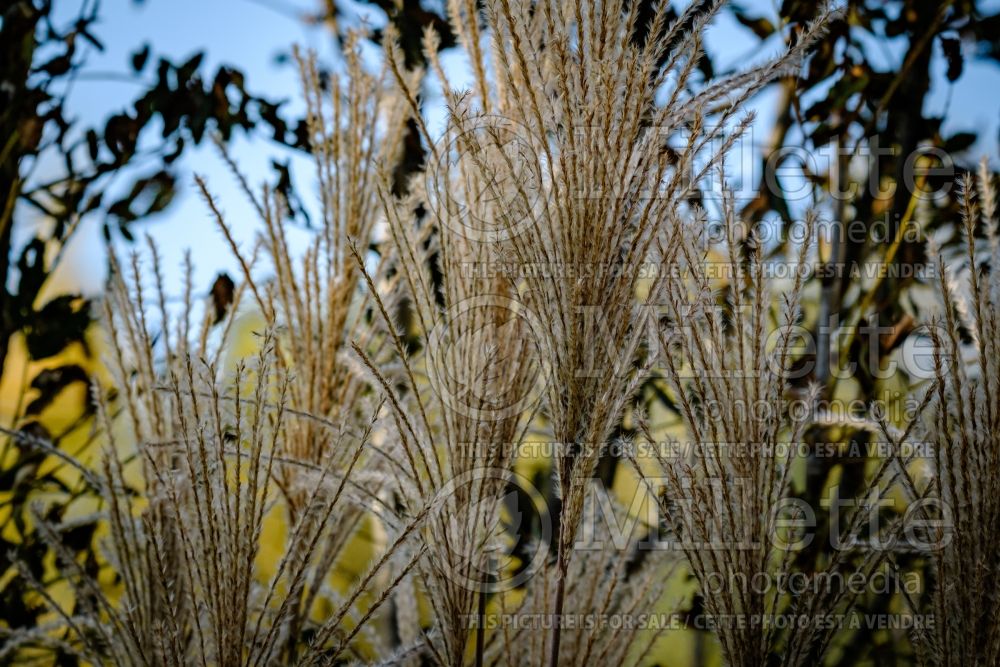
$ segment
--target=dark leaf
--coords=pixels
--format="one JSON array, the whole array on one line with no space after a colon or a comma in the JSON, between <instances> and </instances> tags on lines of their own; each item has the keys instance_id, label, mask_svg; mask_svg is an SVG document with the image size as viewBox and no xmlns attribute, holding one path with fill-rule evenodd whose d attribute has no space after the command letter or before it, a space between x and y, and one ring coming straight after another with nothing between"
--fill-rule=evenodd
<instances>
[{"instance_id":1,"label":"dark leaf","mask_svg":"<svg viewBox=\"0 0 1000 667\"><path fill-rule=\"evenodd\" d=\"M944 144L944 150L949 153L960 153L965 151L972 147L976 142L978 138L977 134L969 132L962 132L949 137Z\"/></svg>"},{"instance_id":2,"label":"dark leaf","mask_svg":"<svg viewBox=\"0 0 1000 667\"><path fill-rule=\"evenodd\" d=\"M98 137L96 131L92 128L87 130L86 137L89 155L92 161L96 161L98 159L99 149Z\"/></svg>"},{"instance_id":3,"label":"dark leaf","mask_svg":"<svg viewBox=\"0 0 1000 667\"><path fill-rule=\"evenodd\" d=\"M74 295L62 295L51 300L39 311L33 312L25 326L26 340L28 351L33 360L43 359L56 355L67 347L70 343L77 342L84 343L86 330L90 323L89 303L81 297Z\"/></svg>"},{"instance_id":4,"label":"dark leaf","mask_svg":"<svg viewBox=\"0 0 1000 667\"><path fill-rule=\"evenodd\" d=\"M213 324L218 324L223 320L233 302L234 296L235 285L233 281L227 273L220 273L215 280L211 289L211 295L215 316Z\"/></svg>"},{"instance_id":5,"label":"dark leaf","mask_svg":"<svg viewBox=\"0 0 1000 667\"><path fill-rule=\"evenodd\" d=\"M72 66L72 60L70 55L66 54L54 58L38 67L38 70L47 74L53 77L62 75L68 72Z\"/></svg>"},{"instance_id":6,"label":"dark leaf","mask_svg":"<svg viewBox=\"0 0 1000 667\"><path fill-rule=\"evenodd\" d=\"M93 537L97 527L97 521L84 522L86 523L77 524L65 530L61 531L60 535L63 545L74 552L84 552L90 549Z\"/></svg>"},{"instance_id":7,"label":"dark leaf","mask_svg":"<svg viewBox=\"0 0 1000 667\"><path fill-rule=\"evenodd\" d=\"M78 382L88 385L90 378L81 366L73 364L43 370L32 380L31 387L39 391L39 395L26 408L26 415L38 415L53 402L60 392L69 385Z\"/></svg>"},{"instance_id":8,"label":"dark leaf","mask_svg":"<svg viewBox=\"0 0 1000 667\"><path fill-rule=\"evenodd\" d=\"M131 59L131 64L134 71L138 73L143 69L150 55L150 46L147 42L141 49L132 54Z\"/></svg>"},{"instance_id":9,"label":"dark leaf","mask_svg":"<svg viewBox=\"0 0 1000 667\"><path fill-rule=\"evenodd\" d=\"M760 39L766 39L775 32L775 28L772 22L766 18L762 17L754 18L747 16L741 9L734 9L734 13L735 17L740 24L749 29Z\"/></svg>"},{"instance_id":10,"label":"dark leaf","mask_svg":"<svg viewBox=\"0 0 1000 667\"><path fill-rule=\"evenodd\" d=\"M198 52L177 69L178 85L183 87L186 83L194 75L201 63L204 57L204 52Z\"/></svg>"},{"instance_id":11,"label":"dark leaf","mask_svg":"<svg viewBox=\"0 0 1000 667\"><path fill-rule=\"evenodd\" d=\"M942 42L944 53L948 63L947 76L948 80L952 82L957 81L962 75L964 68L964 57L962 51L961 40L954 38L943 38Z\"/></svg>"},{"instance_id":12,"label":"dark leaf","mask_svg":"<svg viewBox=\"0 0 1000 667\"><path fill-rule=\"evenodd\" d=\"M46 270L44 258L45 245L43 240L36 237L25 246L18 261L19 280L17 293L22 311L29 310L48 275Z\"/></svg>"},{"instance_id":13,"label":"dark leaf","mask_svg":"<svg viewBox=\"0 0 1000 667\"><path fill-rule=\"evenodd\" d=\"M110 117L105 126L104 136L106 144L120 164L131 158L135 150L141 124L127 114L118 114Z\"/></svg>"}]
</instances>

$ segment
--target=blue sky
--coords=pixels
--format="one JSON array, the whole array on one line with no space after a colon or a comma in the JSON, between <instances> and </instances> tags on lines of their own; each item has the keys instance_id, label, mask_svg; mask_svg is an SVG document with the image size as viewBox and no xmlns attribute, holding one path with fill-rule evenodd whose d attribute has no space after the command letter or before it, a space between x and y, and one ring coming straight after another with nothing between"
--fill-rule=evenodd
<instances>
[{"instance_id":1,"label":"blue sky","mask_svg":"<svg viewBox=\"0 0 1000 667\"><path fill-rule=\"evenodd\" d=\"M251 91L272 99L289 99L291 110L300 109L297 78L292 66L276 64L275 54L288 51L291 43L313 49L324 59L332 60L333 44L327 27L305 25L299 17L317 6L316 0L151 0L138 4L130 0L104 0L97 34L106 44L106 52L89 56L86 73L75 85L69 106L83 121L94 122L124 107L140 91L136 83L125 80L130 54L147 41L153 46L153 57L166 56L177 63L199 50L207 51L203 67L212 72L221 64L235 65L245 73ZM248 244L258 226L254 215L211 145L189 151L180 162L181 192L168 211L134 229L152 235L163 252L169 285L179 286L179 266L186 249L190 248L196 266L195 287L206 291L217 271L238 271L203 203L193 189L193 173L204 174L239 238ZM973 152L1000 163L1000 65L982 62L969 63L963 79L951 86L944 77L944 63L939 61L927 113L947 113L946 133L975 129L982 137ZM727 14L719 18L707 33L707 47L720 70L736 68L778 51L777 43L762 47L751 34ZM103 243L99 221L93 219L81 231L66 255L67 267L82 281L86 292L99 292L104 279ZM291 155L260 138L249 141L240 137L231 148L240 166L254 184L269 177L270 158ZM308 159L292 156L297 184L308 203L314 181ZM773 118L774 95L765 91L754 103L762 136ZM743 8L772 18L777 16L777 0L742 0ZM459 82L463 67L459 57L445 57ZM899 58L891 44L885 47L886 60ZM1000 7L1000 0L987 3L994 10ZM351 0L340 0L341 6L352 6Z\"/></svg>"}]
</instances>

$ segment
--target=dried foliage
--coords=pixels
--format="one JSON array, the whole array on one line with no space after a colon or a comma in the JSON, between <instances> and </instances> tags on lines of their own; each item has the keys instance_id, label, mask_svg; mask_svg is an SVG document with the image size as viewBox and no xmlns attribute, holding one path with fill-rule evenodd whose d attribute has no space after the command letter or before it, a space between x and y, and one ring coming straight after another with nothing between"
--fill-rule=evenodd
<instances>
[{"instance_id":1,"label":"dried foliage","mask_svg":"<svg viewBox=\"0 0 1000 667\"><path fill-rule=\"evenodd\" d=\"M376 219L374 165L395 155L401 123L379 79L363 72L357 52L349 50L346 83L334 82L329 118L313 61L301 63L323 199L324 225L298 270L282 219L283 201L266 190L258 200L247 188L266 230L249 258L242 255L203 180L198 184L246 273L221 313L206 311L200 327L191 325L197 309L188 280L179 317L172 318L155 248L151 245L153 290L143 289L141 260L134 255L125 277L115 262L103 319L109 333L111 391L95 390L105 445L102 472L94 481L108 510L108 559L120 579L109 589L80 568L69 554L60 554L66 579L74 585L78 607L70 611L48 598L71 632L69 640L88 660L118 664L216 664L329 663L370 652L378 637L361 634L394 586L414 565L420 554L400 548L428 514L425 506L403 520L389 510L384 525L391 535L347 591L335 589L330 576L349 541L357 538L368 507L379 498L371 435L382 406L363 393L364 384L344 359L349 343L367 345L375 355L382 343L373 328L349 242L370 239ZM227 350L235 322L250 310L264 316L255 355L233 362ZM273 516L287 527L279 545L262 544L265 523ZM252 272L261 253L269 260L275 277L263 283ZM8 650L45 636L34 633L11 640ZM261 560L277 546L277 563Z\"/></svg>"},{"instance_id":2,"label":"dried foliage","mask_svg":"<svg viewBox=\"0 0 1000 667\"><path fill-rule=\"evenodd\" d=\"M827 584L833 574L849 577L857 572L867 580L883 564L900 526L894 522L878 533L869 532L871 515L892 487L894 467L890 458L869 478L864 505L853 508L839 524L831 526L833 545L840 545L821 569L809 574L815 585L804 586L801 593L758 582L785 582L797 569L795 554L808 546L804 510L792 487L791 476L814 415L818 388L792 389L790 379L798 357L802 290L816 222L816 214L808 213L792 281L780 291L767 273L756 237L744 238L732 198L724 199L723 208L726 253L712 262L704 244L707 219L698 216L684 225L688 231L675 242L671 276L664 291L666 326L659 332L666 380L679 406L687 439L657 440L643 419L639 422L646 442L631 461L641 475L649 458L655 463L647 483L657 499L668 536L680 547L702 588L707 612L721 621L717 631L727 665L807 665L820 663L838 625L812 622L787 633L774 620L786 615L817 619L847 612L854 600L847 587ZM721 305L710 283L713 273L729 277L728 301ZM762 619L759 624L741 624L740 619Z\"/></svg>"},{"instance_id":3,"label":"dried foliage","mask_svg":"<svg viewBox=\"0 0 1000 667\"><path fill-rule=\"evenodd\" d=\"M999 561L995 546L1000 517L996 491L1000 472L1000 404L997 327L1000 298L1000 276L995 269L1000 259L1000 233L998 229L996 188L985 161L977 180L968 175L963 185L962 230L967 241L965 263L960 269L968 282L964 292L936 247L930 253L936 256L942 316L927 328L933 347L934 380L923 399L929 404L924 418L911 424L905 433L897 434L882 420L883 436L899 447L905 442L923 442L933 447L933 468L909 467L903 477L908 497L921 520L920 542L928 545L931 564L928 600L909 600L915 612L930 613L944 622L914 634L913 640L921 665L996 665L1000 649L1000 625L997 615ZM985 249L977 241L977 227L987 239Z\"/></svg>"},{"instance_id":4,"label":"dried foliage","mask_svg":"<svg viewBox=\"0 0 1000 667\"><path fill-rule=\"evenodd\" d=\"M830 649L837 626L817 623L782 629L765 621L783 615L813 619L851 612L858 593L824 584L799 593L754 584L760 574L776 580L801 570L793 476L815 416L790 404L811 405L820 389L791 386L808 271L780 284L769 276L756 221L744 225L726 182L726 156L752 120L743 110L748 98L776 78L797 71L835 13L825 5L784 51L757 67L715 80L702 80L702 32L724 3L696 2L677 18L663 2L649 16L639 1L449 0L447 20L469 64L471 91L454 90L439 57L441 35L428 29L422 45L429 78L390 25L383 69L374 75L363 66L358 34L345 42L343 74L325 81L312 57L299 58L323 221L303 253L295 252L284 193L253 190L225 156L260 218L261 231L251 250L241 249L205 181L197 184L242 270L239 283L216 282L211 307L193 302L189 265L179 315L171 307L154 243L150 242L148 283L140 256L114 268L104 306L110 383L93 389L104 454L95 472L75 463L99 496L111 581L79 564L54 536L67 527L39 517L74 601L55 599L27 564L20 573L52 611L49 625L7 633L3 657L46 644L95 664L337 664L354 660L392 664L647 664L665 628L610 621L682 607L670 583L690 571L728 665L820 665ZM945 324L933 331L937 380L919 409L930 416L899 435L882 419L880 428L896 448L914 433L934 442L938 456L926 480L898 455L874 462L866 481L866 500L829 532L841 545L809 577L871 575L892 568L904 521L872 527L884 499L900 487L913 504L934 497L955 510L955 538L932 556L936 572L930 604L943 623L912 641L929 663L991 664L999 650L993 542L1000 517L993 481L1000 459L995 277L977 264L975 199L971 182L966 205L972 308L964 308L951 281L941 281ZM629 457L640 503L623 510L594 476L623 421L634 425ZM640 387L656 375L677 408L681 429L664 435L639 410ZM550 444L551 500L526 476L523 444ZM985 174L979 195L992 265L1000 260L994 192ZM421 88L435 79L449 109L441 138L430 131ZM425 145L426 161L405 184L397 168L414 131ZM699 188L718 181L720 244L708 243L710 213ZM818 215L809 213L792 266L810 263ZM252 354L239 353L234 329L248 318L260 318ZM978 355L974 375L961 362L966 335ZM660 528L668 548L650 548L643 531ZM513 499L540 501L529 521ZM539 625L505 623L512 617L539 619Z\"/></svg>"}]
</instances>

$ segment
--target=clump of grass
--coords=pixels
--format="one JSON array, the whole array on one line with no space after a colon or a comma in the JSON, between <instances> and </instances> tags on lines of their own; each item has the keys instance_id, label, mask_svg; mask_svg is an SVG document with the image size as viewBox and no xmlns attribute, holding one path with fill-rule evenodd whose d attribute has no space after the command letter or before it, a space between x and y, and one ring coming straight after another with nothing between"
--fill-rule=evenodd
<instances>
[{"instance_id":1,"label":"clump of grass","mask_svg":"<svg viewBox=\"0 0 1000 667\"><path fill-rule=\"evenodd\" d=\"M721 620L716 630L727 665L817 665L827 650L838 624L818 622L848 612L856 597L843 586L806 586L800 595L780 586L796 569L795 555L809 544L801 530L807 509L795 504L791 473L811 422L818 389L792 390L789 376L796 361L803 285L816 223L816 214L806 215L793 280L779 296L766 274L760 246L751 229L739 222L733 197L724 195L721 209L724 249L711 260L705 236L709 220L702 214L680 226L687 229L671 247L674 267L663 290L665 322L659 333L665 380L678 405L685 433L680 438L657 438L641 415L638 422L646 445L630 459L656 500L670 540L681 550L700 586L708 615ZM878 534L868 534L870 514L893 485L892 461L885 462L869 478L865 505L856 506L839 525L831 525L831 556L810 581L829 575L861 575L866 579L884 564L900 526L891 522ZM727 277L727 299L721 305L711 278L720 273ZM776 620L783 615L811 620L787 633Z\"/></svg>"},{"instance_id":2,"label":"clump of grass","mask_svg":"<svg viewBox=\"0 0 1000 667\"><path fill-rule=\"evenodd\" d=\"M648 322L648 302L638 297L646 264L670 253L666 248L678 240L677 216L698 184L717 165L750 121L744 117L728 137L724 129L741 115L745 101L774 78L796 66L823 29L828 16L807 27L793 47L759 67L700 85L695 81L703 29L721 8L722 2L693 3L676 21L668 21L668 3L658 3L649 25L639 26L640 2L529 2L494 0L484 5L492 60L486 65L471 4L451 3L452 17L472 64L474 91L451 92L446 73L426 49L450 107L450 133L442 148L423 125L417 95L402 75L401 57L390 46L389 63L431 148L427 200L430 211L461 218L441 222L459 226L489 246L493 257L516 268L506 292L539 323L534 334L545 352L549 373L540 406L560 451L552 463L559 501L552 615L562 615L573 543L595 470L608 439L655 359L639 352ZM560 627L555 625L549 640L549 665L560 663ZM667 284L660 278L647 291L654 300ZM478 184L470 193L452 187L456 182Z\"/></svg>"},{"instance_id":3,"label":"clump of grass","mask_svg":"<svg viewBox=\"0 0 1000 667\"><path fill-rule=\"evenodd\" d=\"M934 456L931 468L905 467L903 478L910 502L920 511L916 518L924 522L917 535L931 564L928 602L909 600L915 613L932 614L937 622L912 634L920 665L996 665L1000 654L1000 621L996 607L1000 594L1000 561L996 549L996 537L1000 532L1000 503L997 498L1000 476L1000 371L998 324L1000 316L1000 251L995 186L985 161L977 180L969 174L963 183L962 230L967 241L964 266L958 267L967 277L967 298L939 250L932 246L930 254L936 258L942 316L927 329L933 345L934 380L924 396L929 408L900 435L882 421L883 434L891 443L917 442L931 444ZM986 239L986 249L977 246L977 228Z\"/></svg>"},{"instance_id":4,"label":"clump of grass","mask_svg":"<svg viewBox=\"0 0 1000 667\"><path fill-rule=\"evenodd\" d=\"M290 378L277 367L274 334L263 332L258 354L225 373L207 349L192 348L185 315L172 333L155 250L152 263L160 329L154 330L146 306L151 295L142 287L140 261L133 256L127 281L116 268L106 306L106 324L111 333L109 366L115 381L115 397L94 390L105 446L97 483L108 517L107 557L118 582L110 587L57 550L60 566L78 604L70 610L45 597L65 624L66 636L59 641L93 664L185 665L189 664L250 665L300 660L306 663L332 661L358 650L354 642L363 625L387 599L395 581L413 566L416 556L405 556L400 545L416 531L420 516L403 528L347 596L324 590L334 603L329 615L315 622L307 583L329 572L320 547L329 538L335 518L356 494L347 492L354 466L371 436L372 422L358 435L324 422L331 442L352 452L347 470L337 475L332 469L333 456L322 466L309 469L311 488L296 518L286 517L289 526L276 563L261 562L262 538L268 514L273 513L278 469L303 463L283 457L281 444L296 417L287 412ZM381 581L389 563L402 556L401 571L394 581ZM291 633L309 627L311 639ZM191 301L185 300L185 314L194 311Z\"/></svg>"},{"instance_id":5,"label":"clump of grass","mask_svg":"<svg viewBox=\"0 0 1000 667\"><path fill-rule=\"evenodd\" d=\"M403 549L427 514L428 506L400 518L380 495L384 484L372 435L383 404L372 400L362 375L348 361L352 343L377 356L384 341L372 323L368 290L362 287L350 244L371 243L377 219L376 164L395 159L401 144L402 113L379 77L364 72L353 37L345 49L346 76L332 82L328 101L312 58L300 59L322 204L322 227L301 261L290 252L283 201L271 191L257 197L233 166L265 229L250 256L240 251L204 180L197 183L245 273L220 314L207 309L198 327L188 264L180 317L172 317L155 247L151 244L153 289L144 288L139 257L133 257L124 274L115 260L104 311L112 386L94 389L105 445L100 474L93 480L108 514L107 557L119 580L110 588L66 557L61 565L79 603L70 611L48 598L69 633L58 641L96 664L221 664L323 663L388 653L384 637L365 628L420 557L421 549ZM331 575L374 507L383 514L382 528L391 534L345 592L332 587ZM257 310L266 324L256 333L259 353L232 366L224 358L236 321L248 310ZM274 277L260 280L259 258L267 259ZM285 534L264 527L274 516Z\"/></svg>"},{"instance_id":6,"label":"clump of grass","mask_svg":"<svg viewBox=\"0 0 1000 667\"><path fill-rule=\"evenodd\" d=\"M350 345L364 346L373 357L382 354L387 343L370 316L374 304L364 284L353 253L355 246L373 247L379 219L378 165L394 163L400 153L405 117L398 98L385 86L384 76L370 74L362 67L357 35L350 36L343 50L345 73L322 82L313 55L303 56L296 50L307 107L307 124L320 202L320 225L302 256L293 253L283 200L267 190L259 198L249 189L232 160L227 159L261 217L262 230L250 255L238 248L204 181L198 184L243 271L243 286L268 325L280 333L276 351L278 362L294 376L289 386L289 405L295 411L361 428L368 418L365 396L367 388ZM318 466L330 456L343 457L344 452L332 447L317 421L305 421L290 428L287 439L282 442L283 454ZM280 471L282 487L293 509L307 492L297 487L294 470ZM385 280L390 261L383 255L375 256L372 271L377 281Z\"/></svg>"},{"instance_id":7,"label":"clump of grass","mask_svg":"<svg viewBox=\"0 0 1000 667\"><path fill-rule=\"evenodd\" d=\"M554 562L528 581L523 591L509 591L500 595L495 607L485 619L497 628L489 637L485 655L491 664L541 664L549 658L547 636L556 622L563 625L560 664L579 666L594 664L635 665L648 664L657 642L678 616L679 601L669 595L668 590L680 563L676 558L646 551L643 541L647 536L636 530L623 534L620 527L631 522L627 512L604 491L589 495L585 515L603 514L602 518L587 524L585 534L575 544L575 554L566 577L565 612L561 618L549 614L556 581Z\"/></svg>"},{"instance_id":8,"label":"clump of grass","mask_svg":"<svg viewBox=\"0 0 1000 667\"><path fill-rule=\"evenodd\" d=\"M393 364L376 364L362 347L354 348L369 369L373 388L387 398L392 420L388 430L394 464L391 470L397 499L410 511L431 504L434 509L425 526L426 556L417 568L438 632L428 636L426 648L439 664L462 664L470 637L468 620L480 611L496 567L490 564L490 552L504 548L500 512L517 445L523 439L531 414L511 409L496 397L525 395L534 379L532 360L537 358L524 322L507 308L511 302L504 294L504 285L485 280L467 280L461 265L483 259L483 248L448 230L414 216L415 198L393 201L387 174L381 188L395 257L403 276L397 286L411 307L422 346L412 353L373 280L367 280L395 355ZM439 271L439 291L434 288L431 267ZM363 267L363 257L356 255L358 266ZM483 650L481 637L475 650Z\"/></svg>"}]
</instances>

